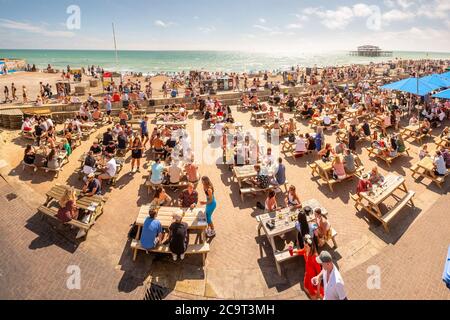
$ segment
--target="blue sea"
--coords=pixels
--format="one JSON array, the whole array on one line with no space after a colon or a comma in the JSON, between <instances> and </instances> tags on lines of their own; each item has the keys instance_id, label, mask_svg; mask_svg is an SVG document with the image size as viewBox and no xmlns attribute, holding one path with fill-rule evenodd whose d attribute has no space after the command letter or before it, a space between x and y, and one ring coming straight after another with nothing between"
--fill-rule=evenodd
<instances>
[{"instance_id":1,"label":"blue sea","mask_svg":"<svg viewBox=\"0 0 450 320\"><path fill-rule=\"evenodd\" d=\"M372 58L351 56L345 51L319 53L276 54L224 51L118 51L118 63L116 63L115 51L55 50L10 50L0 49L0 58L10 58L25 59L30 65L34 64L39 68L46 68L49 63L55 68L61 69L69 65L73 68L91 65L99 65L109 71L134 72L141 72L145 74L153 74L163 72L176 72L194 70L201 70L231 72L246 72L266 70L270 71L286 69L293 66L311 67L315 65L319 66L337 66L387 61L398 58L407 59L450 59L450 53L416 52L394 52L393 57L386 57Z\"/></svg>"}]
</instances>

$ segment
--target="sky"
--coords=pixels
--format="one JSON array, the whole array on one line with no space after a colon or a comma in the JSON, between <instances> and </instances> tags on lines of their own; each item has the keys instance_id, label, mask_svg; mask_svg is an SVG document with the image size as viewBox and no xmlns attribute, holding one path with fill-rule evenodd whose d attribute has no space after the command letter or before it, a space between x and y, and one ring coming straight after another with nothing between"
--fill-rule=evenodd
<instances>
[{"instance_id":1,"label":"sky","mask_svg":"<svg viewBox=\"0 0 450 320\"><path fill-rule=\"evenodd\" d=\"M115 22L118 50L236 50L262 52L319 52L355 49L358 45L372 44L387 50L406 51L450 52L450 0L382 0L378 1L350 0L188 0L132 0L58 0L0 0L0 47L4 49L93 49L114 50L111 22Z\"/></svg>"}]
</instances>

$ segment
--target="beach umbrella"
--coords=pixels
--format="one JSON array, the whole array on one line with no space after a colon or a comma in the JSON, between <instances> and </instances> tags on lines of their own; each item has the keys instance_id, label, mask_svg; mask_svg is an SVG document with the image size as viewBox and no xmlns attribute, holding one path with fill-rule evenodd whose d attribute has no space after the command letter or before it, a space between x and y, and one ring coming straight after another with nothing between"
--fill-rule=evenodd
<instances>
[{"instance_id":1,"label":"beach umbrella","mask_svg":"<svg viewBox=\"0 0 450 320\"><path fill-rule=\"evenodd\" d=\"M401 80L381 87L381 89L388 90L393 90L405 92L410 93L415 95L424 96L433 91L442 88L440 85L433 84L419 78L409 78L407 79Z\"/></svg>"},{"instance_id":2,"label":"beach umbrella","mask_svg":"<svg viewBox=\"0 0 450 320\"><path fill-rule=\"evenodd\" d=\"M445 78L450 79L450 71L442 74L439 75Z\"/></svg>"},{"instance_id":3,"label":"beach umbrella","mask_svg":"<svg viewBox=\"0 0 450 320\"><path fill-rule=\"evenodd\" d=\"M434 85L438 85L442 88L445 88L450 87L450 78L445 77L439 74L435 74L428 76L421 78L421 80L423 80L429 83Z\"/></svg>"},{"instance_id":4,"label":"beach umbrella","mask_svg":"<svg viewBox=\"0 0 450 320\"><path fill-rule=\"evenodd\" d=\"M445 90L438 93L432 96L432 97L437 98L446 99L450 99L450 89L446 90Z\"/></svg>"}]
</instances>

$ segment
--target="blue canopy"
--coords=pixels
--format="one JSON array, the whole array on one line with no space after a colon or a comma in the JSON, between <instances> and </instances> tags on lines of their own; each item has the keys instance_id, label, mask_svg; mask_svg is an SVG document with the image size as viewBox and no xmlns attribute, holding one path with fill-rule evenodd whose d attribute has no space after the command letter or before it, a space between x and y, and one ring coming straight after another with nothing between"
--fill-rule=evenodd
<instances>
[{"instance_id":1,"label":"blue canopy","mask_svg":"<svg viewBox=\"0 0 450 320\"><path fill-rule=\"evenodd\" d=\"M445 78L450 79L450 71L442 74L440 75Z\"/></svg>"},{"instance_id":2,"label":"blue canopy","mask_svg":"<svg viewBox=\"0 0 450 320\"><path fill-rule=\"evenodd\" d=\"M442 88L440 85L433 84L428 82L421 79L413 78L409 78L407 79L401 80L381 87L381 89L388 90L395 90L410 93L421 96L424 96L429 93L435 90Z\"/></svg>"},{"instance_id":3,"label":"blue canopy","mask_svg":"<svg viewBox=\"0 0 450 320\"><path fill-rule=\"evenodd\" d=\"M427 76L420 79L423 80L429 83L434 85L438 85L442 88L445 88L450 87L450 78L448 78L442 75L438 74L434 74L429 76Z\"/></svg>"},{"instance_id":4,"label":"blue canopy","mask_svg":"<svg viewBox=\"0 0 450 320\"><path fill-rule=\"evenodd\" d=\"M450 99L450 89L446 90L445 90L438 93L432 96L433 97L435 98Z\"/></svg>"}]
</instances>

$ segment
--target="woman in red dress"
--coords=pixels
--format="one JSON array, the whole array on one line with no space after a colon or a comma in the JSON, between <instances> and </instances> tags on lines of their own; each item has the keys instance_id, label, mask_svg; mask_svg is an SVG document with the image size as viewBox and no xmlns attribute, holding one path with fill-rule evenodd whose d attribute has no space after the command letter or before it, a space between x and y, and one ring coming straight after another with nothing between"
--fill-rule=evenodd
<instances>
[{"instance_id":1,"label":"woman in red dress","mask_svg":"<svg viewBox=\"0 0 450 320\"><path fill-rule=\"evenodd\" d=\"M304 238L304 249L297 250L296 254L304 257L305 261L304 287L308 295L313 299L319 298L319 293L322 299L324 295L323 287L313 286L311 279L319 275L322 270L321 266L317 263L316 258L318 256L316 247L310 235L306 235Z\"/></svg>"}]
</instances>

